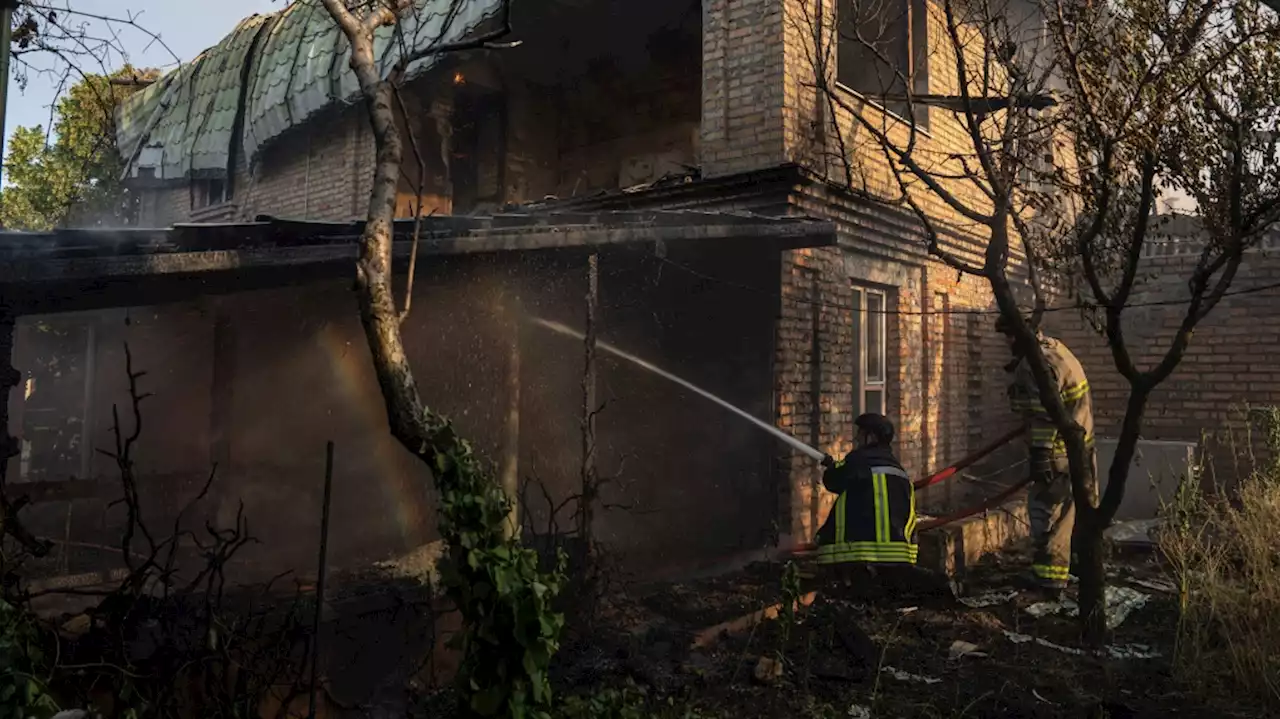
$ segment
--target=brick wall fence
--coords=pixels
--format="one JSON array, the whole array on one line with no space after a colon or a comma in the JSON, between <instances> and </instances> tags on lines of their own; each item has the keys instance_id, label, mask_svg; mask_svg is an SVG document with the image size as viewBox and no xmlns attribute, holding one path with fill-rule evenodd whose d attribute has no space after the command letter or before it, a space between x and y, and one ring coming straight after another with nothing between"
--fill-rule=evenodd
<instances>
[{"instance_id":1,"label":"brick wall fence","mask_svg":"<svg viewBox=\"0 0 1280 719\"><path fill-rule=\"evenodd\" d=\"M1227 429L1242 437L1245 406L1280 406L1280 366L1275 359L1280 335L1280 251L1268 249L1248 253L1227 297L1198 325L1182 363L1151 396L1143 428L1143 439L1202 442L1210 457L1215 476L1229 482L1234 476L1233 452L1223 441ZM1194 253L1144 257L1141 272L1143 279L1126 310L1124 330L1133 358L1140 368L1149 368L1160 360L1185 312L1188 293L1186 283L1197 257ZM1116 371L1107 343L1075 310L1051 313L1046 322L1046 331L1063 339L1083 363L1093 389L1098 436L1115 437L1123 420L1128 394L1128 384Z\"/></svg>"}]
</instances>

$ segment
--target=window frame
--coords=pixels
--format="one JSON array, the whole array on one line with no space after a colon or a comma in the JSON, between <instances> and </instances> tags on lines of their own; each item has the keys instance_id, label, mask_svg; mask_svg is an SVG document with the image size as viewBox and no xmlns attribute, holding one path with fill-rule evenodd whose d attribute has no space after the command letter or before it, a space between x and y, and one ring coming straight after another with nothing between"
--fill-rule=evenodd
<instances>
[{"instance_id":1,"label":"window frame","mask_svg":"<svg viewBox=\"0 0 1280 719\"><path fill-rule=\"evenodd\" d=\"M906 53L906 80L910 84L909 93L914 95L928 94L930 90L928 52L928 0L900 0L906 5L907 23ZM851 85L846 82L847 78L841 78L840 68L841 46L843 42L841 15L853 0L835 0L834 44L836 49L835 72L835 87L858 98L891 118L908 125L913 125L917 131L929 136L931 123L929 106L917 103L913 108L913 117L906 117L905 113L891 107L889 103Z\"/></svg>"},{"instance_id":2,"label":"window frame","mask_svg":"<svg viewBox=\"0 0 1280 719\"><path fill-rule=\"evenodd\" d=\"M192 180L190 198L190 208L193 213L202 213L216 211L230 204L234 198L232 185L227 178L201 178ZM210 195L209 189L213 183L219 183L221 188L220 197L216 202L209 201Z\"/></svg>"},{"instance_id":3,"label":"window frame","mask_svg":"<svg viewBox=\"0 0 1280 719\"><path fill-rule=\"evenodd\" d=\"M856 330L855 366L852 386L854 394L852 398L855 417L868 411L868 393L879 393L879 413L887 415L888 399L888 354L887 350L888 334L887 318L890 294L882 289L854 284L852 288L854 299L852 308ZM870 355L868 339L873 336L877 341L879 372L878 377L872 378L868 371ZM872 297L879 299L880 311L873 312L870 307Z\"/></svg>"}]
</instances>

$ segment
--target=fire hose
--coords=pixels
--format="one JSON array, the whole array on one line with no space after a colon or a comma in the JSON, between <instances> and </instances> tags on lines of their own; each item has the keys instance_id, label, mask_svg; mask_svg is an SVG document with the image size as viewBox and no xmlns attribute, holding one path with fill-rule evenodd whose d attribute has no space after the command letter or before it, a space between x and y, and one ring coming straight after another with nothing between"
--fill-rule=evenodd
<instances>
[{"instance_id":1,"label":"fire hose","mask_svg":"<svg viewBox=\"0 0 1280 719\"><path fill-rule=\"evenodd\" d=\"M913 487L917 490L943 482L956 476L959 472L984 458L1026 432L1027 426L1020 426L995 440L989 444L923 479L914 482ZM934 518L917 525L917 532L926 531L969 518L999 506L1030 484L1032 480L1028 477L975 505L942 517ZM804 553L816 550L817 544L807 543L796 546L792 553Z\"/></svg>"}]
</instances>

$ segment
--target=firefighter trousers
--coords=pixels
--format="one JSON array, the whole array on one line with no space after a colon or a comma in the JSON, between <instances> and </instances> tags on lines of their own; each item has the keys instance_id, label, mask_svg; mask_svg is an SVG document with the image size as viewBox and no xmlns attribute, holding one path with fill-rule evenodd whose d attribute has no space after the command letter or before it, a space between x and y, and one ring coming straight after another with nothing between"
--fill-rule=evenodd
<instances>
[{"instance_id":1,"label":"firefighter trousers","mask_svg":"<svg viewBox=\"0 0 1280 719\"><path fill-rule=\"evenodd\" d=\"M1072 563L1071 546L1075 512L1068 465L1065 456L1053 460L1048 469L1034 476L1028 495L1028 512L1034 549L1032 572L1037 582L1050 587L1063 587L1067 585ZM1090 446L1088 453L1093 469L1093 480L1090 490L1095 502L1097 498L1096 459L1094 449Z\"/></svg>"}]
</instances>

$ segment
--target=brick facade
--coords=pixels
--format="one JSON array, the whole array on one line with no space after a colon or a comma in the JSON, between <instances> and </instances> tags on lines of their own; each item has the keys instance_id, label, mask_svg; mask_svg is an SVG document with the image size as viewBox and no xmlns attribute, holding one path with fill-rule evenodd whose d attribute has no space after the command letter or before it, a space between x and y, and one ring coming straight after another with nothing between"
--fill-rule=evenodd
<instances>
[{"instance_id":1,"label":"brick facade","mask_svg":"<svg viewBox=\"0 0 1280 719\"><path fill-rule=\"evenodd\" d=\"M472 86L489 85L502 96L506 122L499 174L503 202L572 198L652 180L680 164L700 167L703 183L782 168L796 168L794 180L768 188L747 180L716 196L651 195L634 203L671 207L695 206L811 216L835 220L841 232L841 247L785 253L775 286L763 288L780 296L775 316L758 318L775 324L773 414L780 427L836 455L851 447L856 363L851 302L855 286L886 293L886 412L899 425L901 459L917 475L966 453L1002 431L1012 420L1004 406L1001 367L1007 354L990 329L992 300L982 281L964 278L925 255L917 221L905 210L874 201L892 198L895 184L878 148L853 145L859 187L845 188L843 164L833 160L837 126L846 138L859 135L852 117L829 113L812 88L813 33L805 31L815 0L708 0L702 3L700 45L652 54L648 69L638 74L613 73L614 83L571 78L554 81L521 75L518 67L531 56L496 55L508 59L448 68ZM232 201L225 207L192 213L186 188L155 190L144 201L144 223L162 225L178 221L251 218L255 213L334 221L362 216L372 170L373 143L360 107L330 112L269 148L251 171L241 157ZM810 537L831 498L817 488L814 462L797 456L781 458L777 468L780 532L801 539ZM919 137L921 155L964 146L969 141L956 121L932 110L928 130ZM928 192L917 198L943 229L966 225L955 210ZM848 100L879 119L895 139L902 139L909 126L850 93ZM954 92L953 63L936 62L930 68L929 91ZM944 241L957 252L972 252L976 244L962 232L946 230ZM444 84L420 94L448 106L456 89ZM983 199L974 187L954 186L957 198L980 208ZM944 487L925 498L934 508L954 504L957 499ZM937 53L938 8L928 3L930 48ZM525 45L533 58L539 51L532 40Z\"/></svg>"},{"instance_id":2,"label":"brick facade","mask_svg":"<svg viewBox=\"0 0 1280 719\"><path fill-rule=\"evenodd\" d=\"M1235 477L1234 451L1245 451L1247 442L1234 447L1221 441L1224 430L1235 430L1237 443L1244 437L1242 421L1245 408L1280 406L1280 372L1271 349L1280 343L1280 316L1274 311L1280 292L1280 252L1272 249L1249 252L1242 264L1228 296L1196 328L1185 357L1171 376L1153 392L1144 416L1143 439L1195 442L1206 440L1214 475L1227 482ZM1195 253L1144 258L1139 276L1146 278L1135 291L1125 312L1125 337L1139 368L1147 369L1160 361L1185 311L1186 282L1197 258ZM1070 310L1049 314L1046 329L1068 343L1086 369L1093 392L1097 433L1105 438L1118 435L1129 395L1128 382L1117 372L1106 340L1077 312ZM1252 450L1261 452L1262 437L1255 432Z\"/></svg>"}]
</instances>

